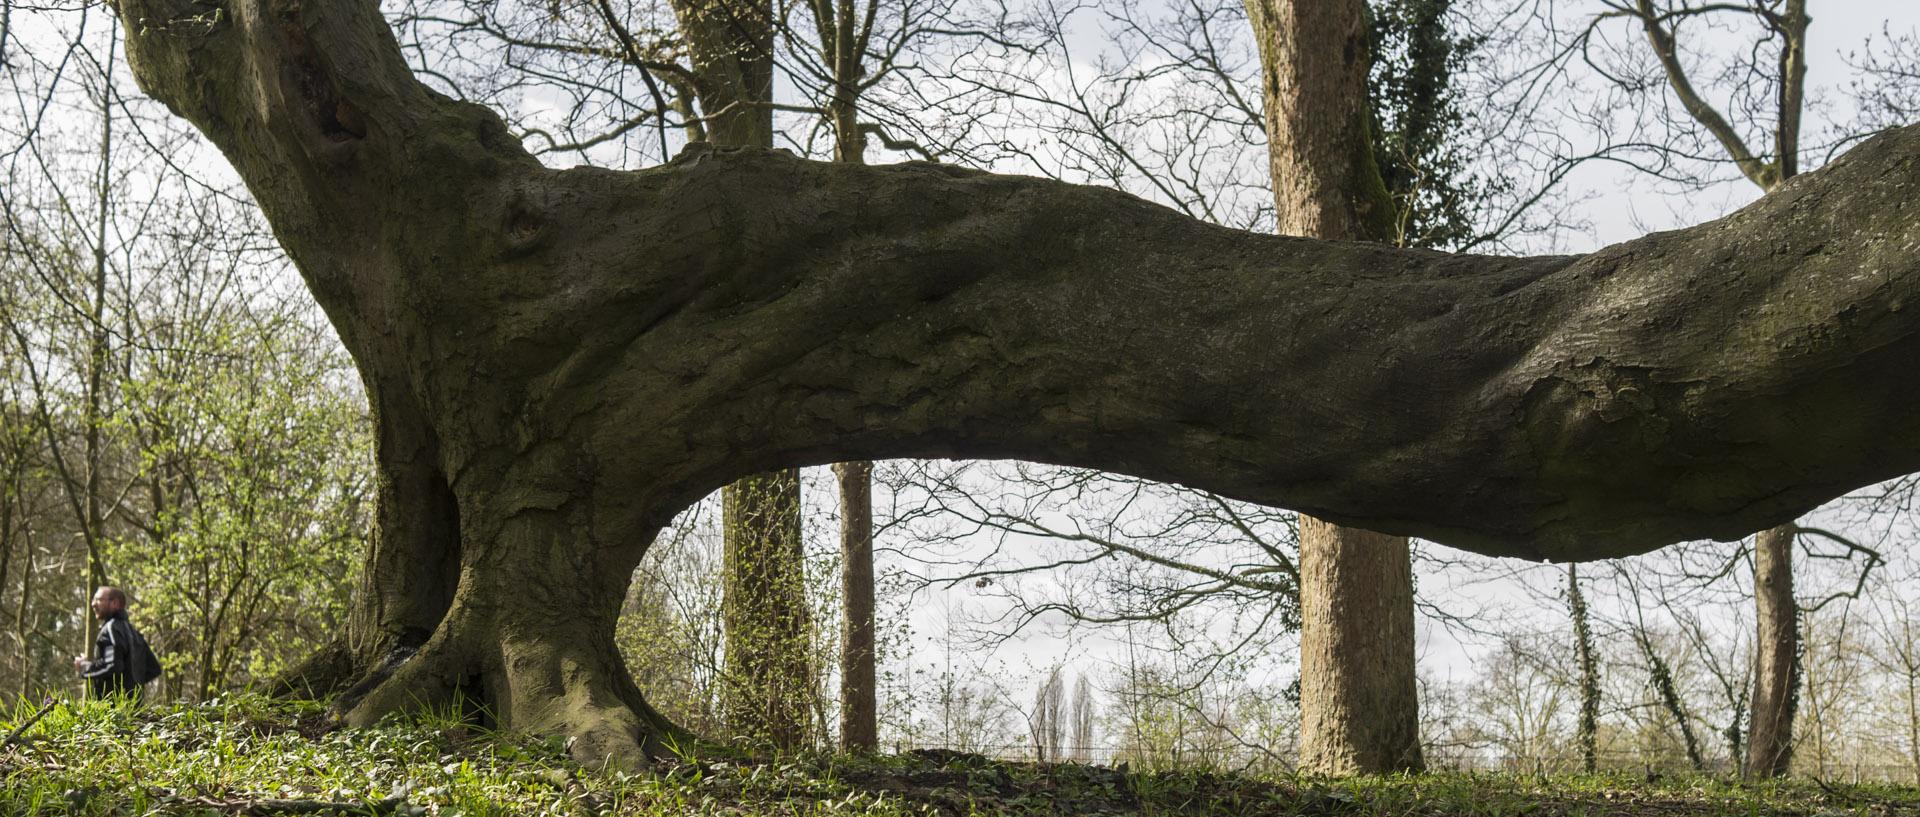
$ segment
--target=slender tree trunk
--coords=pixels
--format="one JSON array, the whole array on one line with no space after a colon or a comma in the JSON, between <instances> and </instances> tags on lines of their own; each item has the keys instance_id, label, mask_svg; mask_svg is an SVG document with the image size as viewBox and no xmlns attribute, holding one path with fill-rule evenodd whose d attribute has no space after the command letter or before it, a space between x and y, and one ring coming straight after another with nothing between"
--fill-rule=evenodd
<instances>
[{"instance_id":1,"label":"slender tree trunk","mask_svg":"<svg viewBox=\"0 0 1920 817\"><path fill-rule=\"evenodd\" d=\"M1301 768L1320 774L1359 774L1424 768L1419 738L1410 552L1407 540L1301 517ZM1247 0L1261 48L1270 163L1280 233L1327 239L1387 241L1394 237L1394 209L1372 157L1367 86L1370 56L1363 0Z\"/></svg>"},{"instance_id":2,"label":"slender tree trunk","mask_svg":"<svg viewBox=\"0 0 1920 817\"><path fill-rule=\"evenodd\" d=\"M32 675L28 667L28 658L31 652L28 639L31 632L29 621L30 602L34 577L35 555L32 544L32 539L30 529L23 537L24 558L20 596L16 610L15 623L18 642L22 651L22 662L17 691L18 699L24 699L28 693Z\"/></svg>"},{"instance_id":3,"label":"slender tree trunk","mask_svg":"<svg viewBox=\"0 0 1920 817\"><path fill-rule=\"evenodd\" d=\"M1656 650L1643 624L1635 632L1636 640L1649 664L1650 680L1662 706L1674 720L1680 732L1686 754L1692 769L1699 771L1704 770L1705 765L1689 715L1680 697L1669 666Z\"/></svg>"},{"instance_id":4,"label":"slender tree trunk","mask_svg":"<svg viewBox=\"0 0 1920 817\"><path fill-rule=\"evenodd\" d=\"M871 487L872 462L854 461L834 465L841 496L843 613L840 664L841 679L840 710L841 745L844 750L870 752L878 749L877 722L876 645ZM819 20L823 50L834 76L828 105L836 138L834 160L839 163L865 164L866 137L860 126L859 103L865 46L859 31L856 0L831 0L815 5L816 16L829 9L832 18Z\"/></svg>"},{"instance_id":5,"label":"slender tree trunk","mask_svg":"<svg viewBox=\"0 0 1920 817\"><path fill-rule=\"evenodd\" d=\"M837 463L834 468L840 487L842 523L842 554L841 577L844 613L841 642L840 730L843 750L870 752L878 749L877 720L875 600L871 495L871 461Z\"/></svg>"},{"instance_id":6,"label":"slender tree trunk","mask_svg":"<svg viewBox=\"0 0 1920 817\"><path fill-rule=\"evenodd\" d=\"M1906 711L1905 725L1908 738L1908 759L1915 786L1920 786L1920 659L1920 654L1916 654L1916 642L1910 608L1904 599L1900 599L1899 642L1891 651L1890 657L1898 661L1898 668L1905 685L1904 707Z\"/></svg>"},{"instance_id":7,"label":"slender tree trunk","mask_svg":"<svg viewBox=\"0 0 1920 817\"><path fill-rule=\"evenodd\" d=\"M862 37L855 9L857 0L827 0L833 15L830 29L822 32L822 40L834 74L829 106L835 134L835 161L863 164L866 141L859 115L860 84L865 75L864 64L866 45ZM877 0L868 0L870 14Z\"/></svg>"},{"instance_id":8,"label":"slender tree trunk","mask_svg":"<svg viewBox=\"0 0 1920 817\"><path fill-rule=\"evenodd\" d=\"M1597 664L1587 607L1580 585L1577 565L1570 563L1567 567L1569 604L1576 637L1576 651L1580 669L1581 706L1577 734L1584 770L1588 774L1595 773L1597 766L1597 726L1600 692Z\"/></svg>"},{"instance_id":9,"label":"slender tree trunk","mask_svg":"<svg viewBox=\"0 0 1920 817\"><path fill-rule=\"evenodd\" d=\"M1798 159L1806 67L1806 33L1810 20L1806 12L1806 0L1788 0L1773 19L1773 33L1782 38L1776 75L1776 114L1772 162L1755 153L1721 112L1697 93L1689 80L1675 37L1672 20L1651 0L1636 0L1634 11L1664 72L1670 88L1690 116L1712 134L1743 174L1764 191L1770 192L1799 173ZM1770 550L1763 558L1770 575L1760 576L1762 557L1756 557L1755 592L1760 657L1755 666L1755 694L1748 739L1747 774L1761 776L1784 775L1790 749L1797 667L1791 646L1799 642L1797 612L1791 600L1791 543L1794 528L1791 524L1761 533L1755 550ZM1779 605L1769 602L1761 589L1763 581L1786 595L1787 603ZM1789 646L1784 658L1778 651L1783 643Z\"/></svg>"},{"instance_id":10,"label":"slender tree trunk","mask_svg":"<svg viewBox=\"0 0 1920 817\"><path fill-rule=\"evenodd\" d=\"M1758 776L1786 775L1790 765L1793 722L1796 714L1801 665L1798 647L1800 640L1798 610L1793 595L1793 541L1798 528L1790 524L1767 530L1756 536L1755 596L1758 655L1747 774ZM1775 131L1776 184L1760 186L1768 191L1798 174L1798 152L1806 69L1805 38L1809 21L1805 0L1788 0L1784 11L1778 81L1778 120ZM1763 732L1769 745L1762 748Z\"/></svg>"},{"instance_id":11,"label":"slender tree trunk","mask_svg":"<svg viewBox=\"0 0 1920 817\"><path fill-rule=\"evenodd\" d=\"M4 603L15 550L15 526L16 510L20 508L21 474L21 457L11 457L15 452L7 452L10 456L7 464L7 477L4 483L0 483L0 604ZM12 429L0 426L0 434L7 434L9 438L3 441L11 447L13 441L11 437Z\"/></svg>"},{"instance_id":12,"label":"slender tree trunk","mask_svg":"<svg viewBox=\"0 0 1920 817\"><path fill-rule=\"evenodd\" d=\"M1755 682L1746 772L1749 776L1766 777L1785 775L1790 767L1793 747L1792 728L1798 701L1798 619L1790 557L1796 528L1788 525L1762 531L1755 539L1755 595L1758 625L1756 640Z\"/></svg>"},{"instance_id":13,"label":"slender tree trunk","mask_svg":"<svg viewBox=\"0 0 1920 817\"><path fill-rule=\"evenodd\" d=\"M109 340L105 322L105 304L107 269L108 212L111 201L111 154L113 131L112 95L113 69L118 43L117 39L110 42L105 68L102 72L99 106L101 118L100 151L95 204L97 208L93 250L92 290L88 316L90 337L88 353L87 386L83 433L84 445L84 514L82 535L86 550L88 586L81 595L90 597L95 588L108 584L103 549L104 526L101 493L103 395ZM86 625L80 632L84 649L89 649L98 622L89 604L85 616Z\"/></svg>"}]
</instances>

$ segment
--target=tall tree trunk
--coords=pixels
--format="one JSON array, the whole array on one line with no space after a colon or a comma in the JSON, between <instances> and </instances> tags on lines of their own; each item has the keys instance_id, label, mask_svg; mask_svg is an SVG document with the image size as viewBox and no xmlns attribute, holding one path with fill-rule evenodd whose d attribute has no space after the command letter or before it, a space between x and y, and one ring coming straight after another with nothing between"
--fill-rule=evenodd
<instances>
[{"instance_id":1,"label":"tall tree trunk","mask_svg":"<svg viewBox=\"0 0 1920 817\"><path fill-rule=\"evenodd\" d=\"M25 700L34 674L28 670L31 651L28 637L32 630L29 624L29 619L33 580L35 575L35 553L33 549L31 527L23 531L22 542L24 553L21 588L15 616L16 640L21 650L21 671L16 692L16 700Z\"/></svg>"},{"instance_id":2,"label":"tall tree trunk","mask_svg":"<svg viewBox=\"0 0 1920 817\"><path fill-rule=\"evenodd\" d=\"M99 110L101 115L100 152L95 202L97 219L93 241L93 265L88 320L89 337L86 400L84 416L84 516L81 533L86 550L88 587L83 589L83 596L91 596L95 588L108 584L104 556L104 520L101 477L102 459L103 393L108 362L109 338L105 321L107 270L108 213L113 189L112 181L113 103L112 97L113 69L119 42L110 41L105 68L99 78L100 88ZM84 652L89 652L98 623L89 604L81 634Z\"/></svg>"},{"instance_id":3,"label":"tall tree trunk","mask_svg":"<svg viewBox=\"0 0 1920 817\"><path fill-rule=\"evenodd\" d=\"M770 147L773 142L774 12L771 0L672 0L672 6L692 64L694 90L699 102L707 141L719 147L747 146Z\"/></svg>"},{"instance_id":4,"label":"tall tree trunk","mask_svg":"<svg viewBox=\"0 0 1920 817\"><path fill-rule=\"evenodd\" d=\"M841 499L841 578L843 609L840 660L840 725L842 750L870 752L878 749L875 597L870 460L835 464ZM865 164L866 138L860 123L859 105L866 47L856 12L856 0L820 0L813 6L819 25L822 50L834 76L828 105L835 134L835 163Z\"/></svg>"},{"instance_id":5,"label":"tall tree trunk","mask_svg":"<svg viewBox=\"0 0 1920 817\"><path fill-rule=\"evenodd\" d=\"M1766 530L1756 536L1754 586L1758 625L1756 640L1755 680L1746 772L1749 776L1767 777L1785 775L1790 767L1793 747L1792 728L1798 700L1799 660L1799 631L1790 555L1796 530L1791 524Z\"/></svg>"},{"instance_id":6,"label":"tall tree trunk","mask_svg":"<svg viewBox=\"0 0 1920 817\"><path fill-rule=\"evenodd\" d=\"M842 554L841 577L844 607L841 640L841 674L840 717L841 743L843 750L870 752L878 749L877 718L875 601L871 491L872 462L866 461L838 463L833 467L840 486L842 525Z\"/></svg>"},{"instance_id":7,"label":"tall tree trunk","mask_svg":"<svg viewBox=\"0 0 1920 817\"><path fill-rule=\"evenodd\" d=\"M1301 769L1317 774L1350 775L1421 769L1424 765L1419 736L1409 553L1406 539L1333 524L1305 515L1301 516Z\"/></svg>"},{"instance_id":8,"label":"tall tree trunk","mask_svg":"<svg viewBox=\"0 0 1920 817\"><path fill-rule=\"evenodd\" d=\"M1633 9L1673 92L1688 114L1716 139L1746 178L1768 193L1797 174L1806 66L1806 33L1809 23L1805 0L1789 0L1768 18L1772 32L1782 38L1776 74L1771 78L1776 84L1776 119L1773 137L1773 159L1768 161L1749 146L1725 116L1693 88L1681 56L1671 18L1651 0L1636 0ZM1757 644L1763 658L1755 664L1755 704L1750 715L1747 775L1768 776L1784 773L1795 708L1792 704L1798 664L1791 658L1798 637L1797 611L1791 600L1791 542L1795 528L1790 524L1763 533L1756 544L1756 551L1766 550L1767 578L1760 575L1763 558L1757 555L1755 579ZM1760 588L1763 582L1782 588L1788 601L1783 605L1770 603ZM1788 644L1787 658L1779 658L1780 644ZM1762 691L1774 696L1762 702Z\"/></svg>"},{"instance_id":9,"label":"tall tree trunk","mask_svg":"<svg viewBox=\"0 0 1920 817\"><path fill-rule=\"evenodd\" d=\"M771 744L777 751L790 752L807 748L815 673L811 661L811 623L805 596L798 476L794 468L753 475L733 483L723 494L723 524L725 532L723 618L726 646L726 677L723 682L723 713L735 737Z\"/></svg>"},{"instance_id":10,"label":"tall tree trunk","mask_svg":"<svg viewBox=\"0 0 1920 817\"><path fill-rule=\"evenodd\" d=\"M1343 775L1421 769L1410 554L1408 540L1303 517L1300 524L1301 646L1301 768L1314 773ZM1387 241L1394 238L1394 209L1372 156L1367 80L1371 60L1363 0L1247 0L1261 50L1271 174L1280 233L1326 239Z\"/></svg>"},{"instance_id":11,"label":"tall tree trunk","mask_svg":"<svg viewBox=\"0 0 1920 817\"><path fill-rule=\"evenodd\" d=\"M1755 700L1749 732L1749 751L1746 773L1751 776L1778 776L1786 774L1791 762L1793 721L1796 715L1800 674L1800 624L1793 589L1793 543L1798 527L1788 523L1757 535L1755 570L1756 629ZM1777 120L1775 131L1775 183L1760 185L1768 192L1799 173L1798 152L1806 67L1807 0L1788 0L1781 18L1783 43L1779 57ZM1762 747L1762 735L1769 745Z\"/></svg>"},{"instance_id":12,"label":"tall tree trunk","mask_svg":"<svg viewBox=\"0 0 1920 817\"><path fill-rule=\"evenodd\" d=\"M1576 652L1580 669L1580 686L1581 702L1577 733L1584 771L1589 774L1595 773L1597 765L1597 727L1600 693L1597 663L1587 607L1580 585L1577 565L1570 563L1567 567L1569 604L1576 637Z\"/></svg>"}]
</instances>

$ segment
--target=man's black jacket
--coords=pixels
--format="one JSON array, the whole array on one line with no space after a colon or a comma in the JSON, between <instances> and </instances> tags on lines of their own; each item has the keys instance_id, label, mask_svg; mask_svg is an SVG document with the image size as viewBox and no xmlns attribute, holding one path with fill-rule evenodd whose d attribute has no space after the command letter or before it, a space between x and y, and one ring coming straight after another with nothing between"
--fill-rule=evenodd
<instances>
[{"instance_id":1,"label":"man's black jacket","mask_svg":"<svg viewBox=\"0 0 1920 817\"><path fill-rule=\"evenodd\" d=\"M137 689L132 679L134 657L132 628L125 610L118 610L108 615L101 625L94 645L94 658L83 665L82 674L87 678L90 690L96 698L112 694L127 694Z\"/></svg>"}]
</instances>

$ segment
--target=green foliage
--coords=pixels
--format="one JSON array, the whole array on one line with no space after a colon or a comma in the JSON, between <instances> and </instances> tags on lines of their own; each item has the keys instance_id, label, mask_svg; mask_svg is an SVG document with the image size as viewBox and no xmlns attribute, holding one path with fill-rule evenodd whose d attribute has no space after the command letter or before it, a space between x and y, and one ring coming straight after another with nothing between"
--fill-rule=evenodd
<instances>
[{"instance_id":1,"label":"green foliage","mask_svg":"<svg viewBox=\"0 0 1920 817\"><path fill-rule=\"evenodd\" d=\"M1878 784L1849 785L1797 780L1749 782L1713 776L1432 774L1339 780L1195 771L1148 772L1080 765L1009 762L959 752L933 751L882 757L802 756L775 760L695 758L664 761L633 771L588 771L567 760L564 741L479 731L451 716L393 719L369 729L331 729L315 703L273 701L245 695L141 710L101 703L60 704L0 753L0 813L212 815L313 811L320 803L396 815L790 815L903 817L907 815L1577 815L1740 817L1751 815L1894 815L1920 810L1920 788ZM0 735L10 734L38 709L24 704L0 719Z\"/></svg>"},{"instance_id":2,"label":"green foliage","mask_svg":"<svg viewBox=\"0 0 1920 817\"><path fill-rule=\"evenodd\" d=\"M307 294L290 285L292 272L253 205L207 179L188 180L179 167L197 164L194 139L172 125L146 121L133 139L127 125L140 108L96 105L97 99L134 96L129 78L109 64L82 99L62 72L29 56L7 80L28 85L57 111L50 128L17 128L35 109L0 106L0 129L26 134L40 167L0 161L0 166L0 372L0 631L0 700L19 700L35 687L74 688L71 658L92 643L82 611L97 582L121 585L131 596L131 613L168 668L153 696L205 698L264 679L331 636L344 616L352 577L371 529L371 433L365 399L351 362ZM115 31L78 26L73 47L100 54Z\"/></svg>"},{"instance_id":3,"label":"green foliage","mask_svg":"<svg viewBox=\"0 0 1920 817\"><path fill-rule=\"evenodd\" d=\"M653 707L669 719L699 735L717 736L726 734L719 699L723 644L719 613L722 592L718 551L713 529L701 522L711 516L709 502L692 507L659 535L636 570L616 628L616 642L635 681Z\"/></svg>"},{"instance_id":4,"label":"green foliage","mask_svg":"<svg viewBox=\"0 0 1920 817\"><path fill-rule=\"evenodd\" d=\"M151 432L139 434L140 480L148 484L153 522L145 535L118 540L111 554L121 582L140 592L139 621L173 665L173 692L201 699L236 684L267 678L331 635L344 614L354 568L370 531L370 441L363 402L351 382L351 365L312 330L296 326L235 321L209 328L191 358L178 365L152 365L147 376L127 382L128 413Z\"/></svg>"},{"instance_id":5,"label":"green foliage","mask_svg":"<svg viewBox=\"0 0 1920 817\"><path fill-rule=\"evenodd\" d=\"M1506 178L1489 178L1474 170L1467 129L1469 118L1460 106L1453 76L1467 67L1483 38L1456 35L1448 20L1454 0L1374 0L1369 3L1371 46L1375 58L1368 85L1374 113L1374 159L1399 215L1398 232L1401 245L1447 249L1466 249L1481 240L1477 227L1485 203L1512 185Z\"/></svg>"},{"instance_id":6,"label":"green foliage","mask_svg":"<svg viewBox=\"0 0 1920 817\"><path fill-rule=\"evenodd\" d=\"M822 710L812 645L816 626L807 599L805 544L802 536L801 493L797 468L744 477L723 490L723 588L721 614L725 638L725 670L721 687L722 707L730 735L754 743L768 743L784 752L808 747L816 739L812 713Z\"/></svg>"}]
</instances>

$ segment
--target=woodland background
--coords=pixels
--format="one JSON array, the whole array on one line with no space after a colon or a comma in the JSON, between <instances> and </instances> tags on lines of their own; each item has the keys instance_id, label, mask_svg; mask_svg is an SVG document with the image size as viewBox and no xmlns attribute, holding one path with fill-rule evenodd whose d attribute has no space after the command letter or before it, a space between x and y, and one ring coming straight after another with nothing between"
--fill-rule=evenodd
<instances>
[{"instance_id":1,"label":"woodland background","mask_svg":"<svg viewBox=\"0 0 1920 817\"><path fill-rule=\"evenodd\" d=\"M139 93L127 75L110 10L87 4L37 6L7 1L0 28L0 522L0 704L77 691L68 660L92 642L83 609L92 586L109 581L131 591L136 619L168 663L157 695L201 701L264 684L339 629L372 528L371 424L355 369L231 173L198 136ZM878 462L874 484L881 745L1180 769L1291 768L1298 734L1296 525L1293 514L1128 478L1025 463ZM1707 220L1758 195L1704 127L1666 94L1659 66L1623 15L1632 3L1378 1L1374 92L1390 191L1407 203L1402 242L1454 250L1560 252L1591 248L1595 236ZM887 0L863 102L879 162L925 159L1111 185L1227 226L1272 230L1257 64L1245 11L1235 2L979 4L957 0ZM1422 735L1432 768L1578 769L1582 694L1598 701L1593 753L1604 768L1738 770L1753 689L1752 541L1688 543L1639 558L1567 567L1485 559L1422 543L1414 547L1422 639ZM1795 570L1801 627L1795 773L1920 781L1920 564L1913 556L1915 480L1864 489L1801 521ZM499 106L549 163L640 167L663 161L685 142L619 38L671 27L672 14L649 4L415 2L387 8L419 71L443 91ZM704 735L728 735L724 584L718 499L685 512L642 563L619 637L641 686L664 713ZM1882 9L1879 28L1816 61L1800 152L1807 168L1920 110L1920 39ZM813 723L807 741L834 746L840 517L833 476L823 467L802 473L805 627L792 647L808 655L815 683L792 693ZM1744 134L1772 133L1769 32L1737 11L1690 28L1696 79ZM782 35L775 82L795 103L776 112L776 144L812 158L833 156L823 58L798 22ZM1814 2L1815 27L1872 5ZM1595 660L1583 668L1577 627L1589 632ZM1598 188L1626 178L1636 197Z\"/></svg>"}]
</instances>

